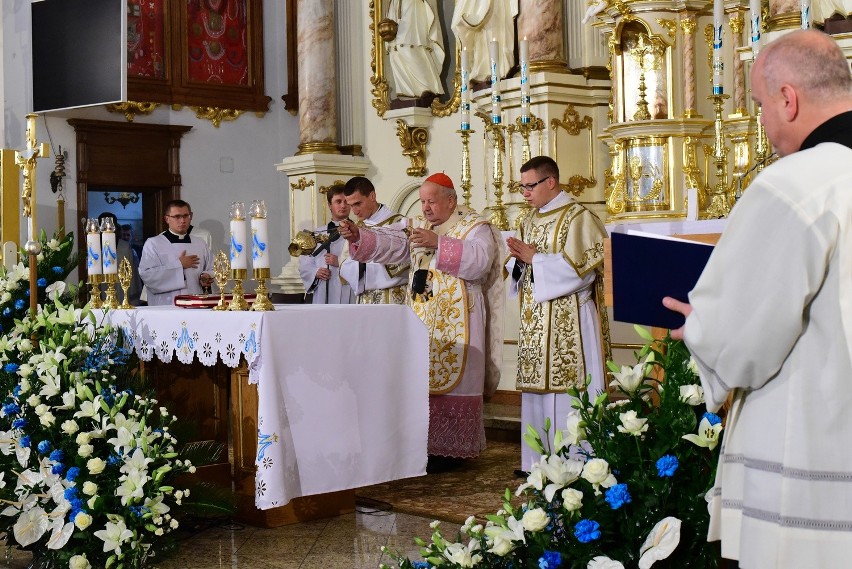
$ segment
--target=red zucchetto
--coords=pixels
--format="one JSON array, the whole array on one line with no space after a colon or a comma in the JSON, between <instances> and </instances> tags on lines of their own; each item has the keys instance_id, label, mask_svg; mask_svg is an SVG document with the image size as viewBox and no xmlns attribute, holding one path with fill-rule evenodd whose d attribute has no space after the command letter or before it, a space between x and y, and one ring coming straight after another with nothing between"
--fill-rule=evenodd
<instances>
[{"instance_id":1,"label":"red zucchetto","mask_svg":"<svg viewBox=\"0 0 852 569\"><path fill-rule=\"evenodd\" d=\"M453 183L449 176L442 172L441 172L430 175L430 176L426 178L425 182L431 182L443 187L454 189Z\"/></svg>"}]
</instances>

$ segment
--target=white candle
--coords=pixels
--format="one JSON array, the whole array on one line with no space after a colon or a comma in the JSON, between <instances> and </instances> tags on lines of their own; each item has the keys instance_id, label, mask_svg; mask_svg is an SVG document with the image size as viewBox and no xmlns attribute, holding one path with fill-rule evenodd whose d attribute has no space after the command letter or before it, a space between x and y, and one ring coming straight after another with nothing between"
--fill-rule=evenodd
<instances>
[{"instance_id":1,"label":"white candle","mask_svg":"<svg viewBox=\"0 0 852 569\"><path fill-rule=\"evenodd\" d=\"M519 43L520 75L521 116L521 122L525 124L530 122L529 110L530 106L530 89L528 73L528 41L525 36Z\"/></svg>"},{"instance_id":2,"label":"white candle","mask_svg":"<svg viewBox=\"0 0 852 569\"><path fill-rule=\"evenodd\" d=\"M230 219L230 257L231 269L247 269L246 236L246 222L244 218Z\"/></svg>"},{"instance_id":3,"label":"white candle","mask_svg":"<svg viewBox=\"0 0 852 569\"><path fill-rule=\"evenodd\" d=\"M86 237L87 247L87 271L88 275L99 275L103 273L101 254L101 237L100 232L96 229L92 231L92 226L97 227L97 220L93 219L89 221Z\"/></svg>"},{"instance_id":4,"label":"white candle","mask_svg":"<svg viewBox=\"0 0 852 569\"><path fill-rule=\"evenodd\" d=\"M106 231L101 234L102 266L103 274L117 274L116 236L114 232Z\"/></svg>"},{"instance_id":5,"label":"white candle","mask_svg":"<svg viewBox=\"0 0 852 569\"><path fill-rule=\"evenodd\" d=\"M489 45L490 61L492 88L492 109L491 116L493 124L501 124L501 119L500 113L501 105L501 97L499 81L498 64L498 45L497 41L493 39Z\"/></svg>"},{"instance_id":6,"label":"white candle","mask_svg":"<svg viewBox=\"0 0 852 569\"><path fill-rule=\"evenodd\" d=\"M760 49L761 35L761 0L750 0L749 4L750 8L751 36L751 41L753 53L756 56Z\"/></svg>"},{"instance_id":7,"label":"white candle","mask_svg":"<svg viewBox=\"0 0 852 569\"><path fill-rule=\"evenodd\" d=\"M722 82L723 69L722 52L722 46L723 6L723 0L714 0L713 23L714 30L713 49L713 94L715 95L724 93Z\"/></svg>"},{"instance_id":8,"label":"white candle","mask_svg":"<svg viewBox=\"0 0 852 569\"><path fill-rule=\"evenodd\" d=\"M461 53L461 101L460 105L461 121L461 130L465 131L470 130L470 110L471 104L469 58L468 49L464 47Z\"/></svg>"},{"instance_id":9,"label":"white candle","mask_svg":"<svg viewBox=\"0 0 852 569\"><path fill-rule=\"evenodd\" d=\"M801 20L801 29L810 29L810 10L811 0L800 0Z\"/></svg>"},{"instance_id":10,"label":"white candle","mask_svg":"<svg viewBox=\"0 0 852 569\"><path fill-rule=\"evenodd\" d=\"M267 219L263 217L251 217L252 248L252 258L253 268L257 269L264 268L270 268L270 263L268 249L268 236Z\"/></svg>"}]
</instances>

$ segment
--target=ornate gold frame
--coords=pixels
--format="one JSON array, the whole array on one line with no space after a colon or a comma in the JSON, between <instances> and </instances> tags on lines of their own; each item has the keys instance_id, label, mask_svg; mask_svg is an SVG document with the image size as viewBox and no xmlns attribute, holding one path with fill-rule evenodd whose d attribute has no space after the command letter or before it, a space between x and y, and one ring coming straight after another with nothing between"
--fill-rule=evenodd
<instances>
[{"instance_id":1,"label":"ornate gold frame","mask_svg":"<svg viewBox=\"0 0 852 569\"><path fill-rule=\"evenodd\" d=\"M381 36L380 23L383 19L384 7L384 0L369 0L370 22L369 28L372 40L370 56L372 74L370 78L372 99L372 105L376 109L378 116L383 118L385 113L390 109L390 86L384 75L384 59L382 55L385 43ZM446 117L457 111L461 100L461 80L460 67L461 53L460 46L456 43L455 56L455 70L449 99L443 103L437 98L433 100L430 109L433 116Z\"/></svg>"},{"instance_id":2,"label":"ornate gold frame","mask_svg":"<svg viewBox=\"0 0 852 569\"><path fill-rule=\"evenodd\" d=\"M586 188L593 188L597 183L594 173L594 133L592 117L587 115L581 119L579 113L573 104L569 104L566 108L562 120L551 119L551 128L554 132L554 159L558 161L558 131L561 127L571 136L579 136L582 130L588 129L589 153L589 173L588 177L577 174L571 175L567 184L560 184L562 189L576 196L580 196Z\"/></svg>"}]
</instances>

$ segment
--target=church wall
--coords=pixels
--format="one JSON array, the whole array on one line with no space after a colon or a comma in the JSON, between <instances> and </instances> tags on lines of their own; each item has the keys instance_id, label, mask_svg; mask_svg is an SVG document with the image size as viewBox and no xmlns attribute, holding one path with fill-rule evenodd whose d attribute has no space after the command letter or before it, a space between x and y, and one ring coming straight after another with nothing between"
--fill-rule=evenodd
<instances>
[{"instance_id":1,"label":"church wall","mask_svg":"<svg viewBox=\"0 0 852 569\"><path fill-rule=\"evenodd\" d=\"M271 263L274 271L286 261L289 230L286 178L276 170L275 165L282 157L294 155L298 141L298 120L285 110L281 97L287 90L285 19L285 3L278 0L264 0L264 61L266 94L272 98L268 112L262 118L247 112L231 122L222 122L217 129L210 121L196 118L194 112L187 108L177 111L161 105L149 116L136 115L135 122L193 126L183 138L181 145L182 198L193 204L194 224L211 231L215 249L224 248L227 241L228 209L230 201L264 199L268 208ZM2 58L3 129L4 147L21 148L24 143L25 117L29 107L31 78L27 76L24 63L30 55L28 2L3 2L2 7ZM49 139L43 118L39 117L37 135L38 142L52 142L52 152L60 145L70 154L66 163L65 193L67 226L78 216L76 198L76 155L74 130L65 121L70 117L124 122L124 116L98 107L53 113L46 117ZM50 232L56 229L56 203L48 182L55 163L52 157L39 161L37 173L38 226Z\"/></svg>"}]
</instances>

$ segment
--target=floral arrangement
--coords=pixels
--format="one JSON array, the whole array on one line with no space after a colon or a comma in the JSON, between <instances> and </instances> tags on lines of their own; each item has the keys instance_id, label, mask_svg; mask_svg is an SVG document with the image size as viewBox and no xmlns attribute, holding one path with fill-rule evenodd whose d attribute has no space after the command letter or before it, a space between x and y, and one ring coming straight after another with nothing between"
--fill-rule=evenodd
<instances>
[{"instance_id":1,"label":"floral arrangement","mask_svg":"<svg viewBox=\"0 0 852 569\"><path fill-rule=\"evenodd\" d=\"M426 561L413 561L385 548L401 569L446 568L528 568L553 569L560 567L595 569L718 567L719 555L718 542L706 542L709 517L705 496L713 484L722 426L719 416L705 412L696 366L684 344L669 337L656 342L646 329L635 327L646 343L633 366L608 365L613 379L609 391L593 398L585 391L571 390L577 411L568 418L565 429L556 429L551 440L550 425L544 425L548 440L543 441L532 427L523 438L543 456L516 491L515 506L507 488L503 508L480 523L470 516L454 539L444 537L436 520L430 542L416 540Z\"/></svg>"}]
</instances>

